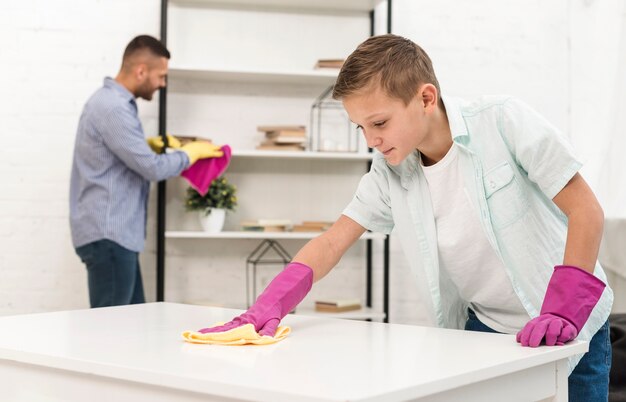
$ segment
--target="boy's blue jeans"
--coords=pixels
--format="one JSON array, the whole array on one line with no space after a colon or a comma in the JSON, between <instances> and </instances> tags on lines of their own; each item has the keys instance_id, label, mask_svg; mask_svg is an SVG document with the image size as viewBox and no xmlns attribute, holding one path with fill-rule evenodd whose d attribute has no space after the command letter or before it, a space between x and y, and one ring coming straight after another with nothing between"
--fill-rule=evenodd
<instances>
[{"instance_id":1,"label":"boy's blue jeans","mask_svg":"<svg viewBox=\"0 0 626 402\"><path fill-rule=\"evenodd\" d=\"M611 354L612 352L610 338L609 324L608 320L592 338L589 346L589 350L583 357L568 378L569 402L605 402L608 400L609 378L611 363ZM472 310L468 309L468 319L465 326L465 330L498 333L480 321Z\"/></svg>"},{"instance_id":2,"label":"boy's blue jeans","mask_svg":"<svg viewBox=\"0 0 626 402\"><path fill-rule=\"evenodd\" d=\"M76 252L86 266L88 274L88 281L90 304L92 308L109 306L144 303L145 299L139 263L138 253L127 249L112 241L104 239L76 248Z\"/></svg>"}]
</instances>

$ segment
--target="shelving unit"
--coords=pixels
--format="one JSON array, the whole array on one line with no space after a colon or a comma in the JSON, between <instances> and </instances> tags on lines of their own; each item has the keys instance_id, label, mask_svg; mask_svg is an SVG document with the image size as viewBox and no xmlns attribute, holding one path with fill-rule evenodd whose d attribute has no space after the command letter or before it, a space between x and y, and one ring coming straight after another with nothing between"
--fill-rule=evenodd
<instances>
[{"instance_id":1,"label":"shelving unit","mask_svg":"<svg viewBox=\"0 0 626 402\"><path fill-rule=\"evenodd\" d=\"M202 231L165 231L165 238L192 239L262 239L285 240L299 240L312 239L320 235L322 232L265 232L243 231L225 231L218 233L209 233ZM361 240L384 240L387 236L383 234L366 232L361 238Z\"/></svg>"},{"instance_id":2,"label":"shelving unit","mask_svg":"<svg viewBox=\"0 0 626 402\"><path fill-rule=\"evenodd\" d=\"M368 35L373 35L374 10L383 0L237 0L226 2L219 0L162 0L161 40L172 50L167 89L160 90L159 132L163 136L167 133L194 133L209 125L216 133L229 133L229 137L216 138L209 134L216 143L229 143L234 150L231 165L238 164L234 176L246 177L246 164L253 164L252 173L263 179L271 177L273 169L285 174L302 175L315 169L322 177L312 183L322 183L337 168L345 178L344 166L354 172L356 164L363 163L362 175L371 162L373 155L364 148L358 153L335 152L309 152L258 151L253 149L254 126L279 120L281 114L302 123L315 96L334 83L338 70L313 70L315 59L330 57L325 51L344 56ZM366 308L356 312L336 313L307 312L311 314L345 318L388 320L389 236L367 232L361 239L366 242ZM263 240L305 240L314 238L321 233L225 231L217 234L188 230L166 230L166 184L161 182L158 190L157 215L157 301L165 301L165 239L191 239L219 241L244 239ZM383 312L372 309L372 241L383 241ZM321 27L317 37L310 34L293 18L303 18L303 23L318 27L317 23L327 19L336 25L327 29ZM296 48L277 50L286 32L300 35L302 44ZM237 21L253 31L243 33L227 25L234 14ZM198 111L197 98L205 96L208 114ZM220 41L219 34L234 43L235 51ZM168 25L175 25L172 43L168 43ZM190 32L202 32L203 41L194 41ZM352 35L352 39L338 40L337 35ZM265 24L259 24L256 17L269 19ZM392 6L388 0L387 9L388 15ZM277 168L277 163L284 163L286 167Z\"/></svg>"},{"instance_id":3,"label":"shelving unit","mask_svg":"<svg viewBox=\"0 0 626 402\"><path fill-rule=\"evenodd\" d=\"M305 85L309 86L313 85L317 86L332 85L337 77L337 71L331 71L320 70L310 71L265 71L243 70L219 70L184 68L176 67L169 69L168 76L169 79L189 79L194 80L245 83L270 84Z\"/></svg>"},{"instance_id":4,"label":"shelving unit","mask_svg":"<svg viewBox=\"0 0 626 402\"><path fill-rule=\"evenodd\" d=\"M318 160L322 159L326 160L355 161L371 161L373 157L373 153L358 153L336 152L314 152L306 151L302 152L298 151L268 151L246 150L234 150L232 156L234 158L257 158L280 159L305 159Z\"/></svg>"},{"instance_id":5,"label":"shelving unit","mask_svg":"<svg viewBox=\"0 0 626 402\"><path fill-rule=\"evenodd\" d=\"M373 319L378 320L384 320L386 316L385 313L368 307L366 307L359 310L335 313L319 312L313 309L305 308L297 308L296 313L302 315L315 316L329 318L351 319L358 320L369 320Z\"/></svg>"},{"instance_id":6,"label":"shelving unit","mask_svg":"<svg viewBox=\"0 0 626 402\"><path fill-rule=\"evenodd\" d=\"M382 0L343 0L339 1L335 0L233 0L229 2L244 7L253 7L274 8L285 10L294 10L299 12L308 11L337 11L360 12L369 12L375 8ZM175 4L198 5L220 5L224 4L225 0L170 0L170 3Z\"/></svg>"}]
</instances>

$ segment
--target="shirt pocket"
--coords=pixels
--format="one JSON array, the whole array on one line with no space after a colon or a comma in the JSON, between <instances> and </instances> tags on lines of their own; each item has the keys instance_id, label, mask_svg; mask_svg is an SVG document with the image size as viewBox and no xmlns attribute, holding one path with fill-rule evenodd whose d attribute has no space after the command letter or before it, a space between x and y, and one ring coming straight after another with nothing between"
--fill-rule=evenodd
<instances>
[{"instance_id":1,"label":"shirt pocket","mask_svg":"<svg viewBox=\"0 0 626 402\"><path fill-rule=\"evenodd\" d=\"M520 187L513 170L507 162L504 162L486 172L483 178L485 191L486 196L492 223L495 228L502 228L511 224L518 220L524 215L528 208L528 202Z\"/></svg>"}]
</instances>

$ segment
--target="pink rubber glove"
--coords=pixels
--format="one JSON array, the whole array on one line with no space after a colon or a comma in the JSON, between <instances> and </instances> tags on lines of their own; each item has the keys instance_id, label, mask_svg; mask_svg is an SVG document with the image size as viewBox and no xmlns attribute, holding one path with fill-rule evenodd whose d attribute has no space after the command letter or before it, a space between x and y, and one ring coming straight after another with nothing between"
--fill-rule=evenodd
<instances>
[{"instance_id":1,"label":"pink rubber glove","mask_svg":"<svg viewBox=\"0 0 626 402\"><path fill-rule=\"evenodd\" d=\"M261 335L274 336L281 319L296 307L299 302L306 296L312 287L313 279L313 270L303 263L293 262L286 266L284 270L275 277L251 307L243 314L221 326L201 329L197 332L204 333L223 332L250 323L254 325L256 331Z\"/></svg>"},{"instance_id":2,"label":"pink rubber glove","mask_svg":"<svg viewBox=\"0 0 626 402\"><path fill-rule=\"evenodd\" d=\"M585 270L572 266L556 266L549 283L539 316L529 321L521 331L517 333L517 341L523 346L537 347L544 341L547 346L561 345L576 338L578 334L586 322L599 299L606 285L599 279Z\"/></svg>"},{"instance_id":3,"label":"pink rubber glove","mask_svg":"<svg viewBox=\"0 0 626 402\"><path fill-rule=\"evenodd\" d=\"M181 174L189 183L191 187L195 189L199 194L203 196L207 193L212 181L220 176L227 168L231 159L232 152L230 146L224 144L220 149L224 154L220 157L200 159L185 170Z\"/></svg>"}]
</instances>

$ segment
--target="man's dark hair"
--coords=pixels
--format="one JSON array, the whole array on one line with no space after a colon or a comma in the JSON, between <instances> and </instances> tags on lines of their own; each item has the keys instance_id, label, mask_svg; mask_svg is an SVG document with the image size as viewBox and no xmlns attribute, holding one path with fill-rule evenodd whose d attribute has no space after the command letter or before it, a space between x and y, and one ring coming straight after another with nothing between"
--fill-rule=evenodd
<instances>
[{"instance_id":1,"label":"man's dark hair","mask_svg":"<svg viewBox=\"0 0 626 402\"><path fill-rule=\"evenodd\" d=\"M123 60L123 64L125 64L135 55L140 52L148 51L150 53L155 56L164 57L170 60L170 53L166 47L157 39L148 35L140 35L131 40L124 51Z\"/></svg>"}]
</instances>

